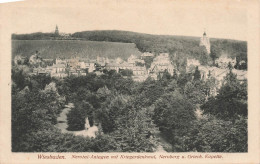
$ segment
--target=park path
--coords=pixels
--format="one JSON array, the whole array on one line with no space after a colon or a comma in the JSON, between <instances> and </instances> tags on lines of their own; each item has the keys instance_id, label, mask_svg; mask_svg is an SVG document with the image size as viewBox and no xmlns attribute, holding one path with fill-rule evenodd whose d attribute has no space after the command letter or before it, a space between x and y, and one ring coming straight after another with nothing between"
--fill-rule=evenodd
<instances>
[{"instance_id":1,"label":"park path","mask_svg":"<svg viewBox=\"0 0 260 164\"><path fill-rule=\"evenodd\" d=\"M162 132L159 132L155 134L155 138L156 137L159 139L158 144L158 146L155 152L160 153L167 153L166 149L167 150L171 150L171 146L172 147L170 143L165 139L161 133Z\"/></svg>"},{"instance_id":2,"label":"park path","mask_svg":"<svg viewBox=\"0 0 260 164\"><path fill-rule=\"evenodd\" d=\"M96 136L96 132L98 132L98 128L99 127L95 126L90 127L89 125L88 118L86 118L86 123L85 125L86 129L78 131L68 131L67 128L68 127L67 122L67 116L68 112L75 106L71 103L69 103L62 111L57 119L57 123L58 122L55 126L60 129L62 133L71 133L77 136L91 137L95 138Z\"/></svg>"}]
</instances>

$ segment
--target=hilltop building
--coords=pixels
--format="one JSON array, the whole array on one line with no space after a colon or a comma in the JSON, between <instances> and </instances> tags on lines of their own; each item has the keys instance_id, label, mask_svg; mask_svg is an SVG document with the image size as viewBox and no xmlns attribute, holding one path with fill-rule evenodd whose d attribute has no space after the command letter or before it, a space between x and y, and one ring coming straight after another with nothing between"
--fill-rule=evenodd
<instances>
[{"instance_id":1,"label":"hilltop building","mask_svg":"<svg viewBox=\"0 0 260 164\"><path fill-rule=\"evenodd\" d=\"M208 55L210 52L210 43L209 39L206 34L206 32L204 32L203 35L200 40L200 46L204 46L206 48Z\"/></svg>"},{"instance_id":2,"label":"hilltop building","mask_svg":"<svg viewBox=\"0 0 260 164\"><path fill-rule=\"evenodd\" d=\"M56 24L55 33L54 32L55 36L59 36L59 30L57 25Z\"/></svg>"}]
</instances>

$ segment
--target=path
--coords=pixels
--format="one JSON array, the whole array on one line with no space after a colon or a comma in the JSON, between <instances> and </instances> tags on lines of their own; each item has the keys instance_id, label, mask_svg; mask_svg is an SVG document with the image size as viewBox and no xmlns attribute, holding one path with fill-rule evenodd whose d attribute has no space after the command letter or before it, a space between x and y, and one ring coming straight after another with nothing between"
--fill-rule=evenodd
<instances>
[{"instance_id":1,"label":"path","mask_svg":"<svg viewBox=\"0 0 260 164\"><path fill-rule=\"evenodd\" d=\"M68 127L67 122L67 113L75 106L71 103L65 106L67 108L64 108L57 119L57 123L58 122L55 126L60 129L62 133L71 133L77 136L93 137L94 139L96 136L96 132L98 132L98 127L96 126L89 127L89 123L87 118L86 120L86 124L85 125L86 129L79 131L68 131L67 128Z\"/></svg>"},{"instance_id":2,"label":"path","mask_svg":"<svg viewBox=\"0 0 260 164\"><path fill-rule=\"evenodd\" d=\"M166 149L167 150L170 151L172 147L170 143L162 136L161 132L159 132L154 135L158 138L159 138L159 146L157 148L155 152L162 153L167 153Z\"/></svg>"}]
</instances>

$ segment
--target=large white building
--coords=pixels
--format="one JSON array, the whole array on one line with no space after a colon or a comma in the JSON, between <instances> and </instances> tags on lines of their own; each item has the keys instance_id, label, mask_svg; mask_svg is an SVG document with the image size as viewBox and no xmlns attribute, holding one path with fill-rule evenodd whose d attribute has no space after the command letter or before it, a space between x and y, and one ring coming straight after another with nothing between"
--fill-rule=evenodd
<instances>
[{"instance_id":1,"label":"large white building","mask_svg":"<svg viewBox=\"0 0 260 164\"><path fill-rule=\"evenodd\" d=\"M204 46L206 49L209 55L210 53L210 41L206 34L206 32L204 32L203 35L200 40L200 46Z\"/></svg>"},{"instance_id":2,"label":"large white building","mask_svg":"<svg viewBox=\"0 0 260 164\"><path fill-rule=\"evenodd\" d=\"M132 54L127 60L128 63L133 65L137 65L135 64L138 63L144 64L145 63L144 60L139 59L138 57Z\"/></svg>"},{"instance_id":3,"label":"large white building","mask_svg":"<svg viewBox=\"0 0 260 164\"><path fill-rule=\"evenodd\" d=\"M223 55L221 56L217 59L215 60L215 64L219 65L218 66L218 67L223 68L228 68L228 66L229 62L232 66L233 68L236 64L236 58L233 59L226 56L227 55Z\"/></svg>"},{"instance_id":4,"label":"large white building","mask_svg":"<svg viewBox=\"0 0 260 164\"><path fill-rule=\"evenodd\" d=\"M151 62L151 66L149 70L149 73L154 74L154 73L157 74L161 72L162 72L166 71L172 75L173 75L174 71L174 66L173 66L169 57L169 54L167 53L162 53L160 54L156 57L154 58L152 64Z\"/></svg>"}]
</instances>

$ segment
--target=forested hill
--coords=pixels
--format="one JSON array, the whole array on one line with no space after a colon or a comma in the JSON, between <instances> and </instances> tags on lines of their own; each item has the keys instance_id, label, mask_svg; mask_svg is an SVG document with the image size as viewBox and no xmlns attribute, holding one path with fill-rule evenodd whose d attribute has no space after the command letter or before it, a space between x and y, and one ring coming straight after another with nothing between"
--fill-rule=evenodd
<instances>
[{"instance_id":1,"label":"forested hill","mask_svg":"<svg viewBox=\"0 0 260 164\"><path fill-rule=\"evenodd\" d=\"M135 43L137 48L142 52L146 52L146 51L155 53L166 52L172 53L177 51L185 54L193 56L197 59L200 55L201 51L201 47L199 47L199 43L200 39L199 37L177 36L167 35L155 35L139 33L126 31L108 30L104 30L100 31L89 31L77 32L71 35L72 38L85 40L96 41L122 42L127 43ZM211 46L217 47L221 52L226 54L231 57L237 57L247 61L247 42L245 41L230 40L226 39L222 39L210 38ZM50 38L50 33L34 33L32 34L22 34L24 35L13 34L12 37L13 40L42 40Z\"/></svg>"},{"instance_id":2,"label":"forested hill","mask_svg":"<svg viewBox=\"0 0 260 164\"><path fill-rule=\"evenodd\" d=\"M183 36L163 35L153 35L126 31L108 30L103 31L88 31L78 32L71 35L74 37L95 41L103 41L135 43L138 49L142 52L146 52L146 51L158 53L161 52L169 52L180 51L187 54L194 54L199 48L200 37ZM247 50L247 44L245 41L241 41L225 39L221 39L211 38L211 45L216 45L221 50L233 57L236 56L246 56Z\"/></svg>"}]
</instances>

